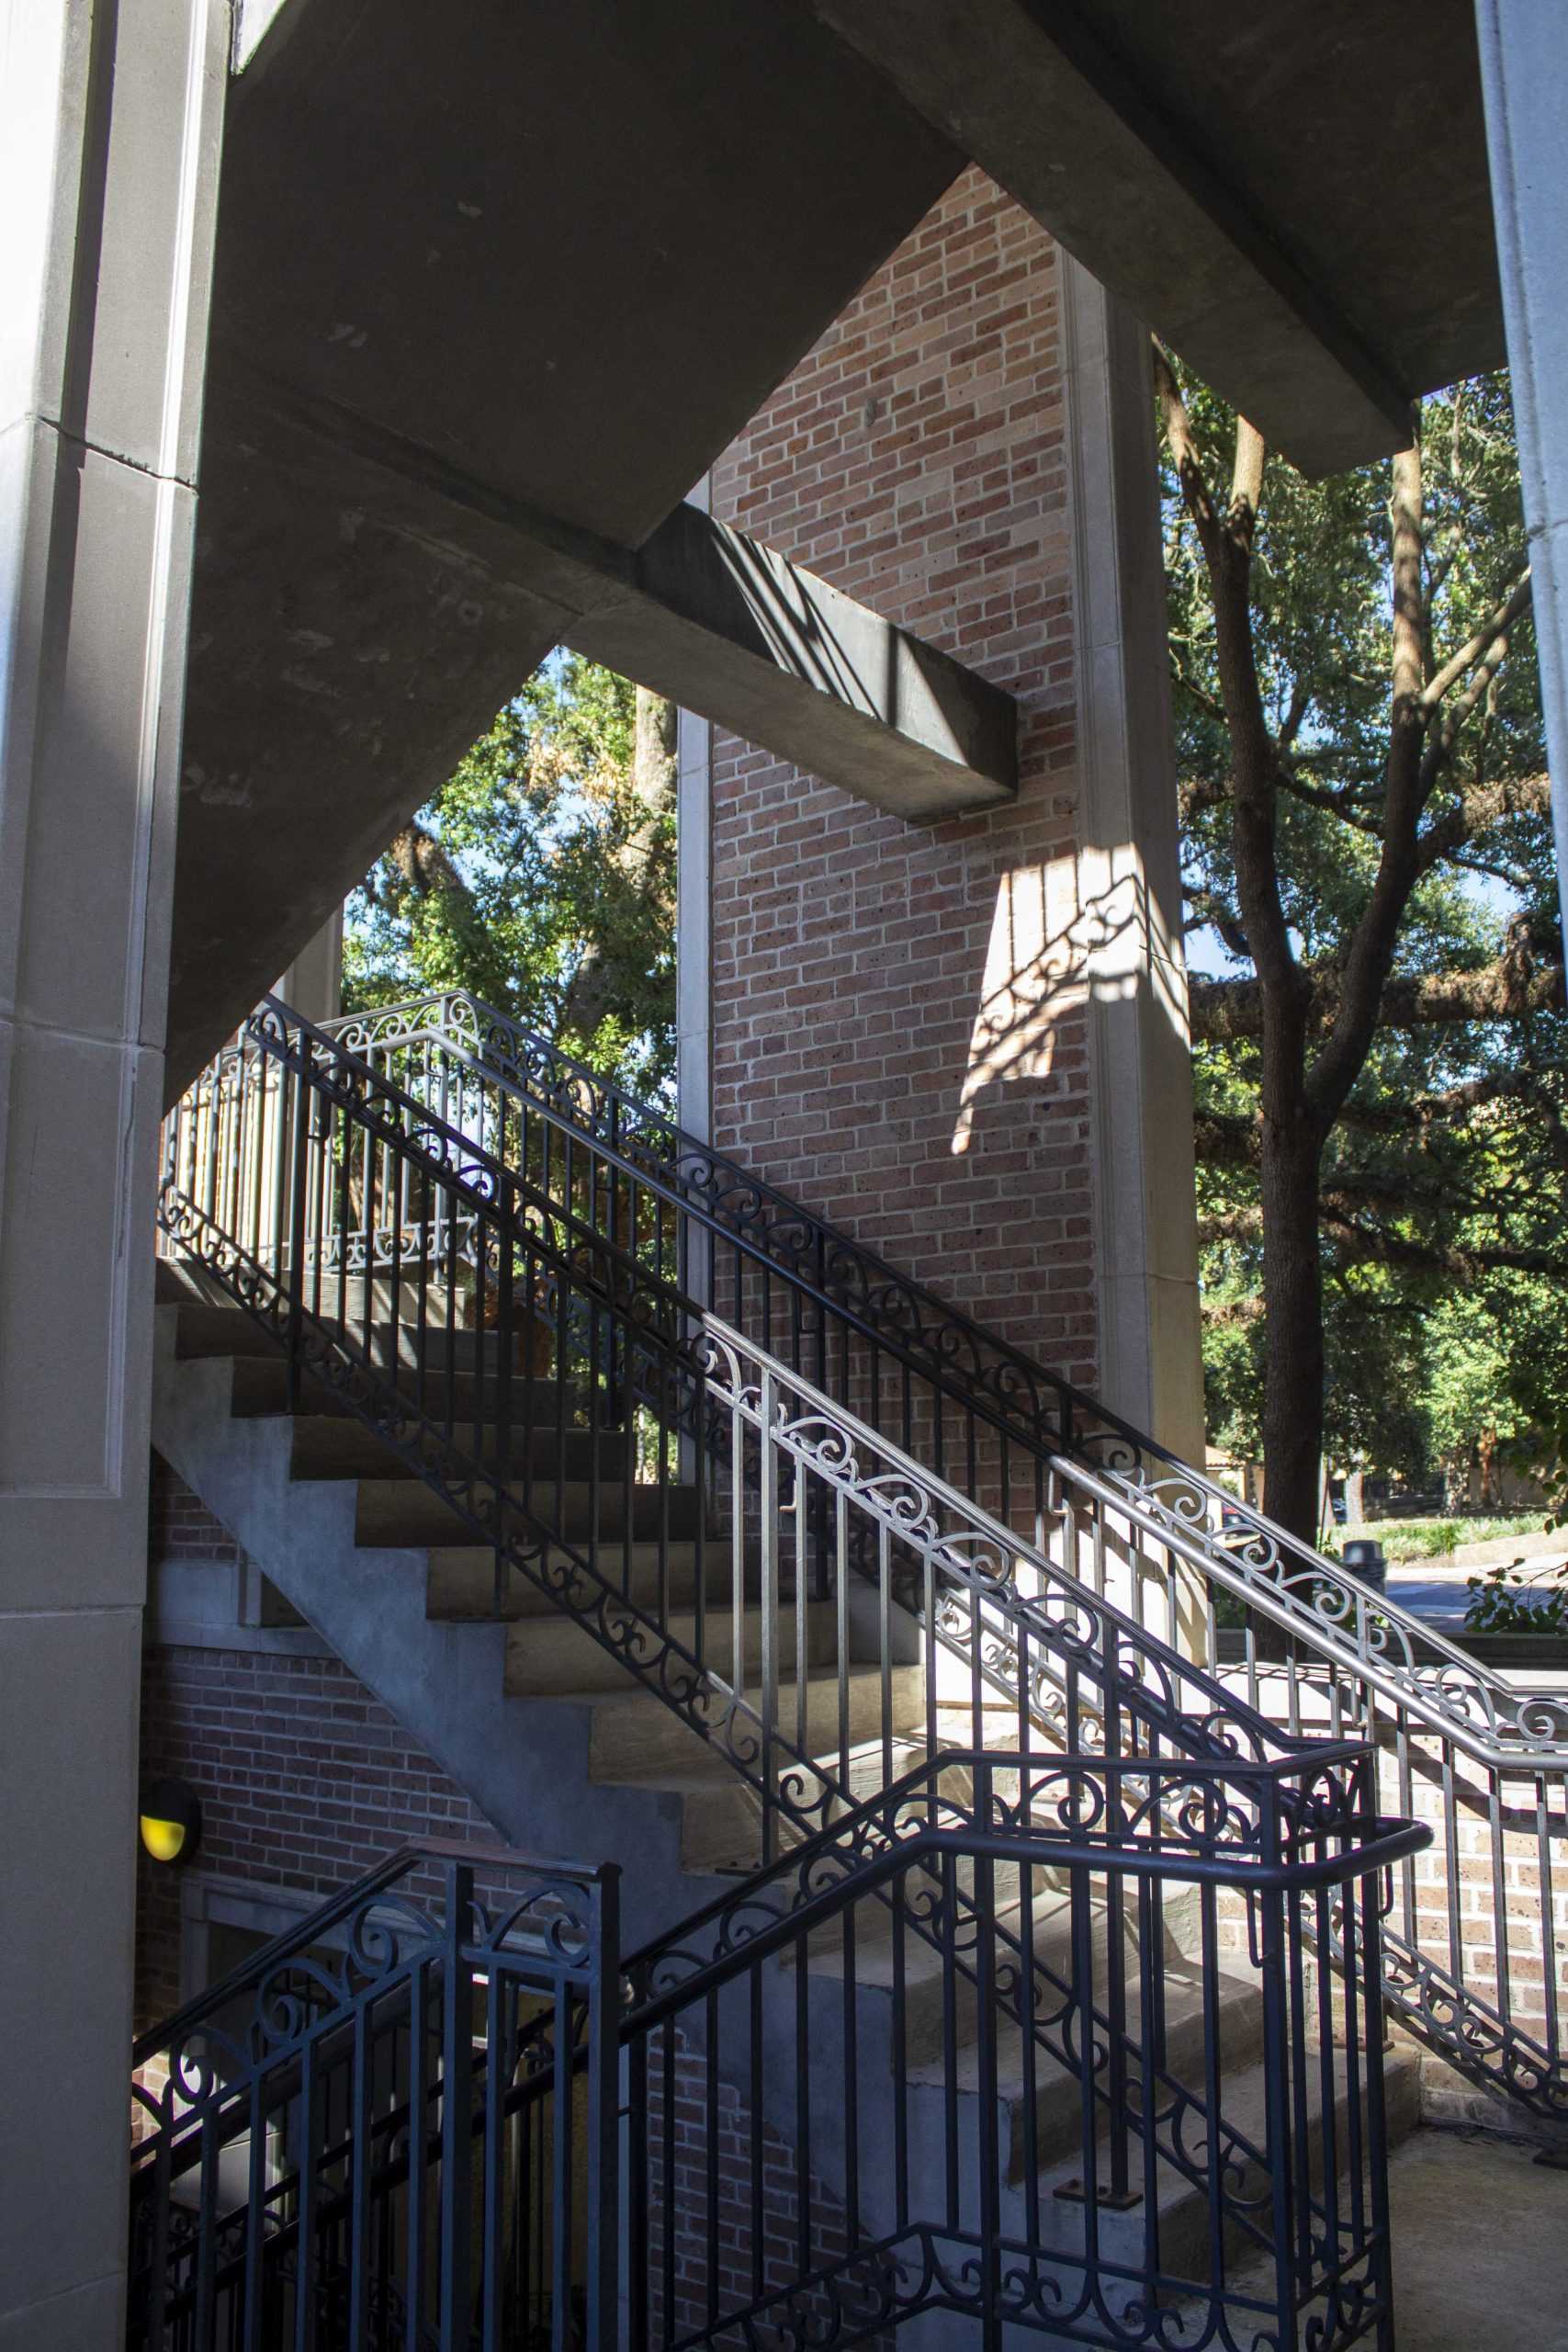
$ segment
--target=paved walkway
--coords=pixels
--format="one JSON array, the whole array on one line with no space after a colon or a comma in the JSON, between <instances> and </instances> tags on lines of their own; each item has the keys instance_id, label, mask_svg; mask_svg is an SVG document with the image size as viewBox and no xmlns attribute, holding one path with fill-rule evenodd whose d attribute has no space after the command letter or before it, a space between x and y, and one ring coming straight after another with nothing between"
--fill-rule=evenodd
<instances>
[{"instance_id":1,"label":"paved walkway","mask_svg":"<svg viewBox=\"0 0 1568 2352\"><path fill-rule=\"evenodd\" d=\"M1423 2129L1396 2150L1390 2165L1397 2352L1568 2352L1568 2172L1536 2165L1528 2148L1468 2133Z\"/></svg>"}]
</instances>

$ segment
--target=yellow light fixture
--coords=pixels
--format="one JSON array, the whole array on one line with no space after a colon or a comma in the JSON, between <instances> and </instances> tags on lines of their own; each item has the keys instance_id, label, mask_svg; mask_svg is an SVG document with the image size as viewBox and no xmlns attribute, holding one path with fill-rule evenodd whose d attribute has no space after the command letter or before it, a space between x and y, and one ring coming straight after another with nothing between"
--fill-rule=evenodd
<instances>
[{"instance_id":1,"label":"yellow light fixture","mask_svg":"<svg viewBox=\"0 0 1568 2352\"><path fill-rule=\"evenodd\" d=\"M188 1859L199 1838L202 1818L200 1802L188 1783L175 1779L162 1778L151 1782L142 1793L139 1815L141 1843L152 1860L164 1865Z\"/></svg>"}]
</instances>

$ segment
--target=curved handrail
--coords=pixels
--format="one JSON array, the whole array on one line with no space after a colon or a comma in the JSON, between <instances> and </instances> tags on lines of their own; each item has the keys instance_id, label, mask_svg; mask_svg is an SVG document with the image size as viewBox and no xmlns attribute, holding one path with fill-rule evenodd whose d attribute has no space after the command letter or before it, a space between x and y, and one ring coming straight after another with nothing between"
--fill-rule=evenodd
<instances>
[{"instance_id":1,"label":"curved handrail","mask_svg":"<svg viewBox=\"0 0 1568 2352\"><path fill-rule=\"evenodd\" d=\"M322 1030L358 1056L428 1043L469 1060L476 1073L524 1099L545 1118L744 1250L897 1356L902 1351L931 1384L1056 1467L1062 1460L1099 1468L1103 1495L1225 1589L1491 1764L1568 1764L1568 1690L1520 1692L1506 1677L1176 1455L1170 1450L806 1208L545 1039L459 989L338 1017ZM807 1255L855 1278L863 1306L842 1300L762 1239L762 1213L813 1237ZM627 1124L653 1154L652 1163L629 1157L623 1136ZM1219 1541L1214 1527L1226 1514L1247 1530L1240 1540ZM728 1187L740 1205L732 1223L715 1208ZM1054 1423L1040 1405L1043 1395L1056 1400Z\"/></svg>"}]
</instances>

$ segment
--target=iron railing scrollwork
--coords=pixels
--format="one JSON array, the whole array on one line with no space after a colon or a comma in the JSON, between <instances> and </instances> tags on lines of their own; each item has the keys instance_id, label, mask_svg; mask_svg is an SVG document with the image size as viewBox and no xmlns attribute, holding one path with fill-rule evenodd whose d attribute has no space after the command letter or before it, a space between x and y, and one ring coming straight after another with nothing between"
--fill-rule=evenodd
<instances>
[{"instance_id":1,"label":"iron railing scrollwork","mask_svg":"<svg viewBox=\"0 0 1568 2352\"><path fill-rule=\"evenodd\" d=\"M866 1787L892 1782L905 1756L997 1742L1138 1755L1310 1758L1313 1785L1348 1804L1359 1768L1352 1748L1283 1738L1210 1676L790 1371L684 1298L581 1219L345 1051L268 1005L171 1125L163 1230L288 1346L301 1392L315 1383L347 1401L493 1550L499 1578L522 1574L722 1755L758 1802L751 1861L825 1828ZM1018 2028L1064 2068L1080 2062L1060 2022L1073 2012L1072 1983L1021 1939L1006 1958ZM1190 2172L1191 2106L1168 2083L1143 2116L1127 2105L1124 2025L1114 2007L1098 2021L1123 2131L1153 2137L1162 2164ZM705 1432L702 1456L728 1465L728 1512L679 1484L675 1428ZM547 1331L553 1370L544 1400L513 1358ZM348 1230L360 1219L391 1236L386 1251L355 1252ZM457 1310L463 1284L495 1319L465 1330ZM623 1411L628 1396L652 1402L652 1438ZM638 1526L651 1536L637 1581ZM1238 2139L1234 2169L1257 2160Z\"/></svg>"},{"instance_id":2,"label":"iron railing scrollwork","mask_svg":"<svg viewBox=\"0 0 1568 2352\"><path fill-rule=\"evenodd\" d=\"M279 2346L357 2346L364 2352L451 2352L510 2342L613 2342L617 2286L618 1872L612 1867L534 1862L512 1851L431 1844L393 1857L134 2044L129 2345L152 2352L253 2352Z\"/></svg>"},{"instance_id":3,"label":"iron railing scrollwork","mask_svg":"<svg viewBox=\"0 0 1568 2352\"><path fill-rule=\"evenodd\" d=\"M1568 2122L1558 1913L1568 1867L1568 1691L1520 1689L996 1334L647 1104L459 990L349 1016L331 1026L341 1044L529 1170L553 1198L577 1197L587 1219L878 1431L1099 1589L1114 1589L1129 1613L1170 1646L1220 1659L1223 1612L1242 1621L1223 1679L1282 1733L1364 1734L1380 1750L1391 1804L1431 1808L1442 1866L1406 1864L1386 1935L1391 2008L1469 2076L1547 2119ZM1020 1672L1004 1624L991 1629L988 1659L1004 1679Z\"/></svg>"},{"instance_id":4,"label":"iron railing scrollwork","mask_svg":"<svg viewBox=\"0 0 1568 2352\"><path fill-rule=\"evenodd\" d=\"M1010 2328L1085 2345L1346 2346L1389 2330L1390 2267L1379 1974L1379 1879L1426 1834L1367 1813L1368 1775L1325 1778L1312 1759L1247 1765L981 1750L930 1760L648 1947L617 1955L614 1872L442 1848L394 1858L136 2045L148 2131L133 2153L132 2343L197 2352L302 2342L383 2352L536 2342L592 2352L803 2342L833 2352L938 2311L992 2352ZM1044 2049L1013 2034L1003 1916L1055 1909L1075 1969L1062 2033L1086 2053L1053 2102ZM1222 1895L1246 1914L1262 2088L1256 2142L1239 2143L1221 2111L1231 2019L1221 2015L1215 1923ZM1170 2025L1152 1973L1171 1905L1197 1901L1202 1922L1194 2019ZM1117 1996L1115 1950L1095 1928L1114 1887L1130 1889L1141 1983L1125 2008L1122 2073L1102 2015ZM1163 2188L1156 2135L1126 2128L1170 2083L1181 2108L1185 2163L1176 2198ZM1345 1990L1303 1964L1330 1907L1357 1962ZM858 1955L875 1951L891 1989L882 2034L870 2033L859 1999ZM1010 2100L1025 2116L1025 2163L1010 2164L999 2119ZM619 2301L609 2253L625 2215Z\"/></svg>"}]
</instances>

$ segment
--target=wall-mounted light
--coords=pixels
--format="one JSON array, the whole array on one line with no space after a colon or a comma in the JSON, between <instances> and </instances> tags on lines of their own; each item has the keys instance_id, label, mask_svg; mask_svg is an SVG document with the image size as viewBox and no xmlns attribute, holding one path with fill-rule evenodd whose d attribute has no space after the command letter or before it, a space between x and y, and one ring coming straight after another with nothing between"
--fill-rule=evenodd
<instances>
[{"instance_id":1,"label":"wall-mounted light","mask_svg":"<svg viewBox=\"0 0 1568 2352\"><path fill-rule=\"evenodd\" d=\"M202 1815L199 1800L188 1783L173 1778L161 1778L149 1783L141 1794L139 1815L141 1841L151 1859L164 1865L189 1859L200 1837Z\"/></svg>"}]
</instances>

